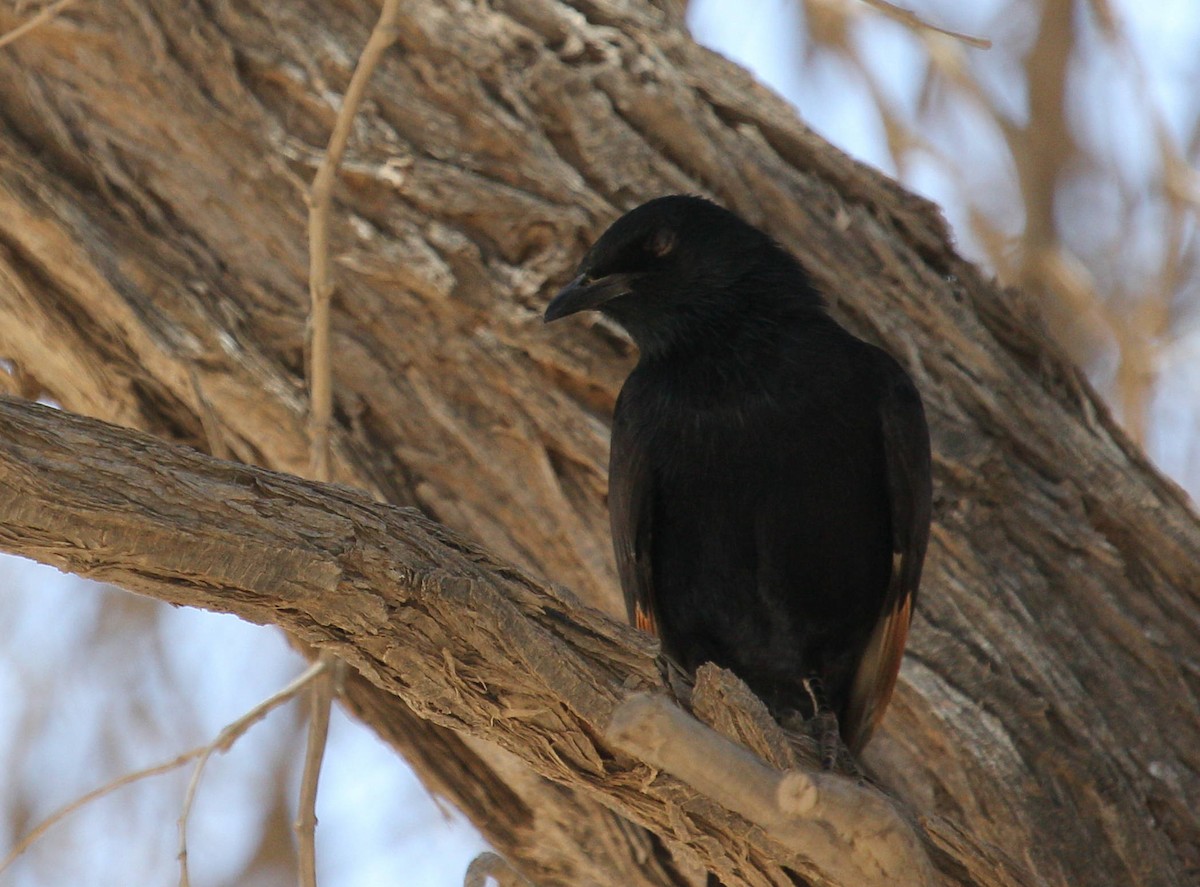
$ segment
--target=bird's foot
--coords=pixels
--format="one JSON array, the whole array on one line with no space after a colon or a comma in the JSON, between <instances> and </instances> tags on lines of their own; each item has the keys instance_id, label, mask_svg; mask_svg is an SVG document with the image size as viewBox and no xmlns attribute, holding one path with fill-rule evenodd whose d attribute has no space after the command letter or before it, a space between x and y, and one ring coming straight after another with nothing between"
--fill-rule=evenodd
<instances>
[{"instance_id":1,"label":"bird's foot","mask_svg":"<svg viewBox=\"0 0 1200 887\"><path fill-rule=\"evenodd\" d=\"M802 686L809 699L812 715L810 725L810 735L814 734L817 740L822 768L827 771L833 771L837 765L841 742L838 719L826 701L823 685L819 678L810 677L802 680Z\"/></svg>"},{"instance_id":2,"label":"bird's foot","mask_svg":"<svg viewBox=\"0 0 1200 887\"><path fill-rule=\"evenodd\" d=\"M822 769L829 772L838 771L859 781L863 778L862 773L853 757L845 747L840 732L840 725L836 714L827 702L822 683L816 676L802 679L801 684L811 706L811 716L805 720L806 732L815 739Z\"/></svg>"},{"instance_id":3,"label":"bird's foot","mask_svg":"<svg viewBox=\"0 0 1200 887\"><path fill-rule=\"evenodd\" d=\"M831 711L826 709L818 712L813 720L819 746L821 766L826 771L832 771L837 767L841 743L838 721L836 715Z\"/></svg>"}]
</instances>

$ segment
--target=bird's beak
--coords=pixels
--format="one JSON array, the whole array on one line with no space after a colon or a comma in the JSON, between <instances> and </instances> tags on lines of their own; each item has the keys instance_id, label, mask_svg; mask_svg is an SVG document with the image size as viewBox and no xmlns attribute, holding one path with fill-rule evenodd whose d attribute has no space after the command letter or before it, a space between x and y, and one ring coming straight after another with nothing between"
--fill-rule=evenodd
<instances>
[{"instance_id":1,"label":"bird's beak","mask_svg":"<svg viewBox=\"0 0 1200 887\"><path fill-rule=\"evenodd\" d=\"M580 274L556 294L545 310L544 319L546 323L586 310L595 309L615 298L632 293L630 274L616 273L592 280L588 279L586 274Z\"/></svg>"}]
</instances>

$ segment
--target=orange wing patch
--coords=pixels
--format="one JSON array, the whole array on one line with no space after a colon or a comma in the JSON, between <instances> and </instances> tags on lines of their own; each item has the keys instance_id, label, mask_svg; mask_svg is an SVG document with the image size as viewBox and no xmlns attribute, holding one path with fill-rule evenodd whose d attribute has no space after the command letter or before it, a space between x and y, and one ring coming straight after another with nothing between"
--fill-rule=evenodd
<instances>
[{"instance_id":1,"label":"orange wing patch","mask_svg":"<svg viewBox=\"0 0 1200 887\"><path fill-rule=\"evenodd\" d=\"M658 637L658 631L656 621L652 613L649 612L639 603L634 606L634 623L637 628Z\"/></svg>"},{"instance_id":2,"label":"orange wing patch","mask_svg":"<svg viewBox=\"0 0 1200 887\"><path fill-rule=\"evenodd\" d=\"M847 713L846 727L849 747L856 753L865 745L881 720L893 694L911 623L913 597L906 593L895 607L881 618L867 644L854 681ZM904 557L897 552L893 559L892 583L898 582Z\"/></svg>"}]
</instances>

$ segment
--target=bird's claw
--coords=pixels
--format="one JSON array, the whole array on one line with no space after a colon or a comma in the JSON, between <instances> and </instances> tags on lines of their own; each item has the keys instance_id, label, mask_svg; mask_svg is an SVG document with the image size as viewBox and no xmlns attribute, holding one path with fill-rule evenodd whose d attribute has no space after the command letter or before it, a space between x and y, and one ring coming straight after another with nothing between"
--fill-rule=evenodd
<instances>
[{"instance_id":1,"label":"bird's claw","mask_svg":"<svg viewBox=\"0 0 1200 887\"><path fill-rule=\"evenodd\" d=\"M837 765L841 746L841 740L838 720L836 714L827 708L818 711L814 719L819 747L822 769L826 771L834 771Z\"/></svg>"}]
</instances>

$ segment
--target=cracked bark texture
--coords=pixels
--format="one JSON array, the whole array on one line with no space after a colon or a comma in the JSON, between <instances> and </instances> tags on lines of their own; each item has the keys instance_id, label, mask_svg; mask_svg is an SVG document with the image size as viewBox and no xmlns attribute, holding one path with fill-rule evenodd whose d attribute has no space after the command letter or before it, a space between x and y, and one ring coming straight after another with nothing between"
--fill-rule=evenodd
<instances>
[{"instance_id":1,"label":"cracked bark texture","mask_svg":"<svg viewBox=\"0 0 1200 887\"><path fill-rule=\"evenodd\" d=\"M725 883L790 884L789 870L816 884L931 884L914 865L929 865L905 814L878 792L835 773L815 773L811 804L781 807L770 790L785 774L679 711L652 639L488 553L412 509L396 509L356 491L224 461L87 418L0 398L0 546L168 602L232 613L259 624L277 624L307 644L338 656L376 687L400 699L428 721L491 742L541 776L609 805L627 818L685 848L685 857L719 874ZM672 750L688 786L667 775L678 769L623 752L626 743L612 737L621 709L627 710L620 736L630 736L628 712L647 704L676 727ZM949 824L929 819L927 843L991 884L1024 884L1018 870L983 846L965 844ZM692 696L711 686L709 710L731 719L725 734L754 722L718 697L731 677L711 668ZM818 755L799 748L786 767L814 769ZM839 869L860 874L849 881Z\"/></svg>"},{"instance_id":2,"label":"cracked bark texture","mask_svg":"<svg viewBox=\"0 0 1200 887\"><path fill-rule=\"evenodd\" d=\"M936 817L1028 866L1030 882L1054 885L1179 885L1200 880L1200 705L1200 528L1182 493L1155 473L1038 325L1024 295L1001 289L954 253L937 210L822 142L744 72L690 42L672 5L633 1L494 0L490 5L449 0L406 4L395 44L376 73L336 188L334 215L335 478L392 503L410 505L613 616L621 613L604 508L607 423L616 392L634 357L628 342L600 321L544 330L539 311L588 243L623 209L665 191L707 192L776 236L806 263L841 321L898 356L927 401L935 456L935 523L923 592L896 698L865 762L917 816ZM0 52L0 355L18 365L28 390L42 390L70 409L279 471L302 471L307 460L302 379L306 318L305 191L376 9L367 3L130 2L79 5ZM679 884L692 877L657 838L617 816L591 795L549 782L485 740L429 722L371 683L353 681L349 702L537 884ZM934 859L950 883L1011 883L954 864L952 854ZM771 883L765 869L744 864L747 883ZM0 30L19 22L6 7Z\"/></svg>"}]
</instances>

